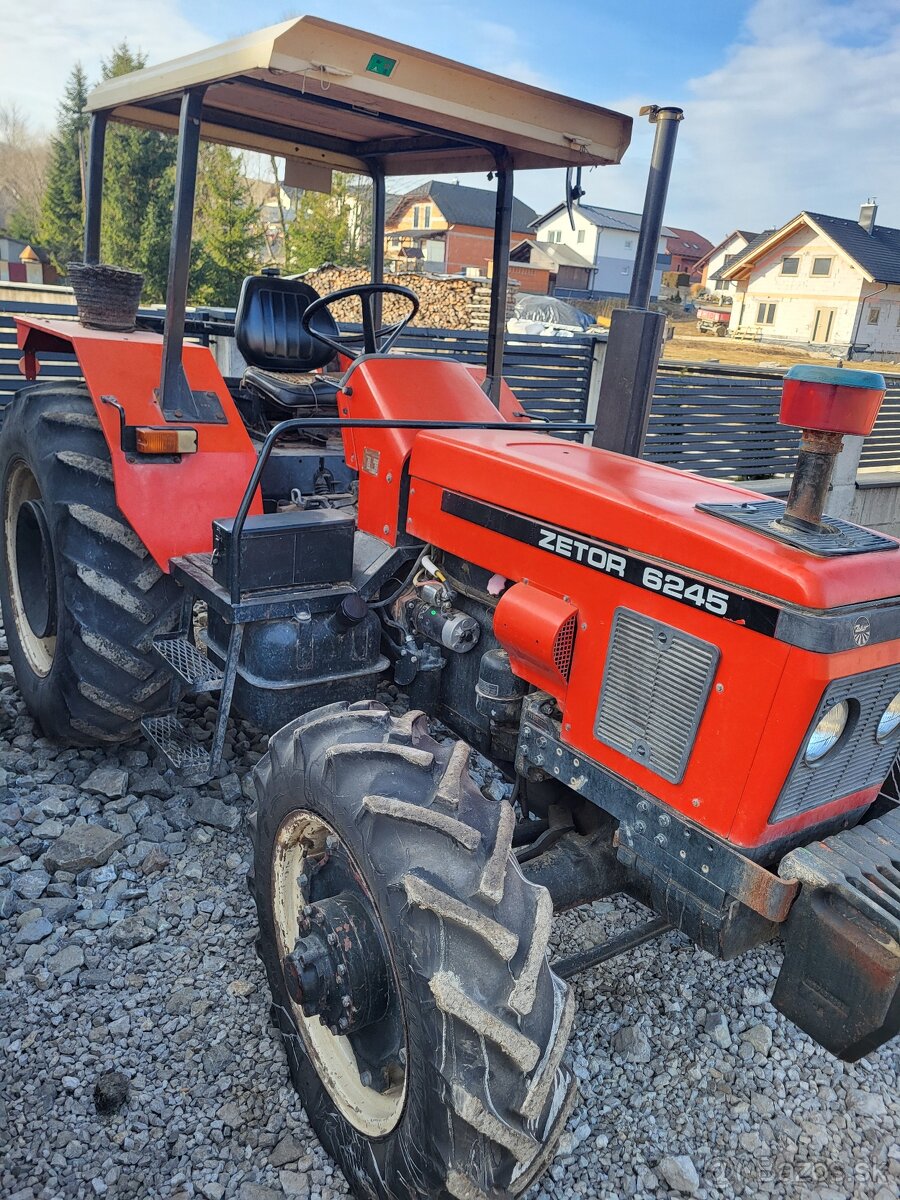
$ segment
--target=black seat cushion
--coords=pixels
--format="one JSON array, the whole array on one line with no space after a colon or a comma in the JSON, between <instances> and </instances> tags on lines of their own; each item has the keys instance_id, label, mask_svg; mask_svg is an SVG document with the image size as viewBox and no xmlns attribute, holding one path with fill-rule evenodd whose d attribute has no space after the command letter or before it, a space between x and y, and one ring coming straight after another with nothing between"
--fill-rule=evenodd
<instances>
[{"instance_id":1,"label":"black seat cushion","mask_svg":"<svg viewBox=\"0 0 900 1200\"><path fill-rule=\"evenodd\" d=\"M244 279L235 316L235 336L237 347L249 365L268 371L310 372L325 366L335 356L332 349L308 335L301 329L300 320L307 307L320 296L314 289L300 280L290 280L275 276L250 276ZM336 323L328 310L322 310L314 319L314 327L330 337L337 334Z\"/></svg>"},{"instance_id":2,"label":"black seat cushion","mask_svg":"<svg viewBox=\"0 0 900 1200\"><path fill-rule=\"evenodd\" d=\"M243 386L258 392L280 406L291 409L298 416L337 416L337 393L340 386L340 376L317 374L311 372L271 371L252 365L244 371Z\"/></svg>"}]
</instances>

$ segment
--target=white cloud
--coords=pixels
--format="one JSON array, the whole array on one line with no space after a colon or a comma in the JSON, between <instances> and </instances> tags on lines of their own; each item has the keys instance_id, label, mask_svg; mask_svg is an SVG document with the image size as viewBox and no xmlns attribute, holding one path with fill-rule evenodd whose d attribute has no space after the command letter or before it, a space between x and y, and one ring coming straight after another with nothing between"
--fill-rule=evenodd
<instances>
[{"instance_id":1,"label":"white cloud","mask_svg":"<svg viewBox=\"0 0 900 1200\"><path fill-rule=\"evenodd\" d=\"M210 39L181 14L178 0L76 0L45 0L40 5L20 7L15 19L4 22L4 67L0 83L0 101L7 103L16 102L35 128L53 129L57 106L74 63L81 61L92 84L99 78L101 60L109 55L112 48L126 37L132 49L145 52L152 63L186 54L209 43Z\"/></svg>"},{"instance_id":2,"label":"white cloud","mask_svg":"<svg viewBox=\"0 0 900 1200\"><path fill-rule=\"evenodd\" d=\"M740 38L731 48L722 67L690 81L668 212L673 223L689 225L715 239L735 227L756 229L784 223L804 208L852 218L868 195L880 198L879 222L900 226L900 159L897 130L900 119L900 0L756 0L749 12Z\"/></svg>"}]
</instances>

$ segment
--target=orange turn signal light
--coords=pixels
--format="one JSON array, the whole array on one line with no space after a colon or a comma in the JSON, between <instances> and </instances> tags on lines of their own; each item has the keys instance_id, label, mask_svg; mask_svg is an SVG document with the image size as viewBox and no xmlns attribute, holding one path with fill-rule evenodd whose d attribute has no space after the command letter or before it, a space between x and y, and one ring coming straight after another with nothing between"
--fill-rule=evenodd
<instances>
[{"instance_id":1,"label":"orange turn signal light","mask_svg":"<svg viewBox=\"0 0 900 1200\"><path fill-rule=\"evenodd\" d=\"M158 455L177 455L195 453L198 449L198 437L197 430L192 428L169 428L163 429L143 427L137 427L135 431L136 439L136 449L139 454Z\"/></svg>"}]
</instances>

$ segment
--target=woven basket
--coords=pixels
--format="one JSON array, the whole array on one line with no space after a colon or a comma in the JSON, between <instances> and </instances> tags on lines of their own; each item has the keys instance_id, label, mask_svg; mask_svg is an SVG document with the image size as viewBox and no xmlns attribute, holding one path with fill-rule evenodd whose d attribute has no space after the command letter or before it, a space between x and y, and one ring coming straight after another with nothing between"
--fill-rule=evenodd
<instances>
[{"instance_id":1,"label":"woven basket","mask_svg":"<svg viewBox=\"0 0 900 1200\"><path fill-rule=\"evenodd\" d=\"M106 330L129 331L135 328L137 314L144 277L142 273L110 265L74 262L67 264L67 277L74 291L80 322L87 327Z\"/></svg>"}]
</instances>

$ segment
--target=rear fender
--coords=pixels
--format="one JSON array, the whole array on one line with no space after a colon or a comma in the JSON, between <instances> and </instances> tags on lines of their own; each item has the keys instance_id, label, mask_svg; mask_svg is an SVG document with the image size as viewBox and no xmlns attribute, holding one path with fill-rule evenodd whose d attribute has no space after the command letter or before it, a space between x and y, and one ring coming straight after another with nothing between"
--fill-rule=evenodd
<instances>
[{"instance_id":1,"label":"rear fender","mask_svg":"<svg viewBox=\"0 0 900 1200\"><path fill-rule=\"evenodd\" d=\"M121 442L121 412L127 425L166 426L155 392L160 381L163 340L158 334L141 331L125 333L88 329L78 322L25 317L16 319L18 344L23 353L23 370L28 378L36 378L40 351L71 353L76 356L110 450L117 505L161 569L168 572L171 557L212 551L212 520L235 515L256 459L256 452L208 347L187 343L183 350L184 370L192 391L214 392L222 411L218 423L176 422L197 429L198 451L174 461L150 461L124 451ZM250 512L263 511L257 495Z\"/></svg>"}]
</instances>

